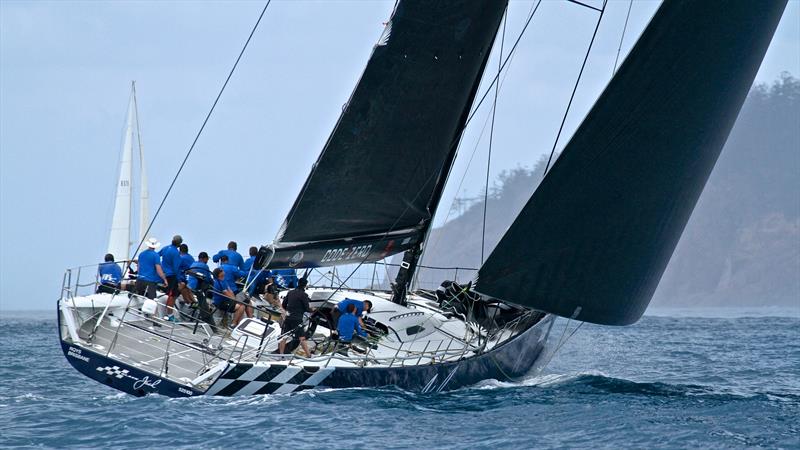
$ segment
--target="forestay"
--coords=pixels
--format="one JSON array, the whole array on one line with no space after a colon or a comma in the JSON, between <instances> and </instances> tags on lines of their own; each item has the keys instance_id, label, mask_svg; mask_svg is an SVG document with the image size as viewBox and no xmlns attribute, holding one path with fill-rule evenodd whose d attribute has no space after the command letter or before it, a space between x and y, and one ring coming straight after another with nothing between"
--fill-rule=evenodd
<instances>
[{"instance_id":1,"label":"forestay","mask_svg":"<svg viewBox=\"0 0 800 450\"><path fill-rule=\"evenodd\" d=\"M631 324L640 318L649 302L732 127L755 76L785 6L786 0L764 2L732 1L667 1L663 3L627 58L569 142L546 177L480 270L475 288L480 293L583 321L612 325Z\"/></svg>"},{"instance_id":2,"label":"forestay","mask_svg":"<svg viewBox=\"0 0 800 450\"><path fill-rule=\"evenodd\" d=\"M271 266L305 267L374 260L406 250L421 240L431 219L453 160L457 145L506 5L506 1L485 1L460 0L441 2L399 2L376 45L364 72L277 237Z\"/></svg>"}]
</instances>

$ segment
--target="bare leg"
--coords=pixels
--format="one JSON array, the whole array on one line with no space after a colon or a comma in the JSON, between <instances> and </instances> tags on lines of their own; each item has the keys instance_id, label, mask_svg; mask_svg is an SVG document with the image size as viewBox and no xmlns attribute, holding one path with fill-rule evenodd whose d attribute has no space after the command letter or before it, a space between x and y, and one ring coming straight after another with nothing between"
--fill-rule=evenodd
<instances>
[{"instance_id":1,"label":"bare leg","mask_svg":"<svg viewBox=\"0 0 800 450\"><path fill-rule=\"evenodd\" d=\"M306 354L306 356L310 357L311 355L310 351L309 350L307 342L305 338L306 337L300 337L300 343L302 347Z\"/></svg>"},{"instance_id":2,"label":"bare leg","mask_svg":"<svg viewBox=\"0 0 800 450\"><path fill-rule=\"evenodd\" d=\"M279 342L279 352L280 354L284 354L287 338L285 338Z\"/></svg>"},{"instance_id":3,"label":"bare leg","mask_svg":"<svg viewBox=\"0 0 800 450\"><path fill-rule=\"evenodd\" d=\"M242 305L237 305L235 310L233 324L232 322L233 327L234 327L238 326L239 322L240 322L245 309Z\"/></svg>"}]
</instances>

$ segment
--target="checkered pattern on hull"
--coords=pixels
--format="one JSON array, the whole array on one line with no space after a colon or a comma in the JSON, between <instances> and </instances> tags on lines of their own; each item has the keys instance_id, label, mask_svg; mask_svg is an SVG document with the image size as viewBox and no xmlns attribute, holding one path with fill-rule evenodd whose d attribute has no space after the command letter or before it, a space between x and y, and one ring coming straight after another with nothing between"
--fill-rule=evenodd
<instances>
[{"instance_id":1,"label":"checkered pattern on hull","mask_svg":"<svg viewBox=\"0 0 800 450\"><path fill-rule=\"evenodd\" d=\"M333 372L334 368L307 367L261 364L240 364L235 366L228 367L225 371L207 391L206 395L232 396L270 394L277 393L289 393L312 388L318 385Z\"/></svg>"},{"instance_id":2,"label":"checkered pattern on hull","mask_svg":"<svg viewBox=\"0 0 800 450\"><path fill-rule=\"evenodd\" d=\"M105 372L108 376L112 376L116 378L121 379L129 373L129 369L122 369L118 366L106 366L102 367L97 367L97 372Z\"/></svg>"}]
</instances>

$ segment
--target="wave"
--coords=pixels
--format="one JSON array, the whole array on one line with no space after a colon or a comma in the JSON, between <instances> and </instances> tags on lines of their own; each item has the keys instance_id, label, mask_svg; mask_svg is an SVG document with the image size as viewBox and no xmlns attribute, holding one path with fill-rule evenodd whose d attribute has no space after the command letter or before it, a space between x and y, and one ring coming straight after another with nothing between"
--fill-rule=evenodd
<instances>
[{"instance_id":1,"label":"wave","mask_svg":"<svg viewBox=\"0 0 800 450\"><path fill-rule=\"evenodd\" d=\"M487 390L535 387L544 389L553 393L572 394L625 395L655 397L708 397L724 400L730 400L761 399L773 401L787 401L800 403L800 392L749 391L720 386L692 384L675 384L663 382L643 382L610 376L600 371L583 371L573 373L555 374L557 373L535 375L515 382L488 380L464 389L471 390Z\"/></svg>"}]
</instances>

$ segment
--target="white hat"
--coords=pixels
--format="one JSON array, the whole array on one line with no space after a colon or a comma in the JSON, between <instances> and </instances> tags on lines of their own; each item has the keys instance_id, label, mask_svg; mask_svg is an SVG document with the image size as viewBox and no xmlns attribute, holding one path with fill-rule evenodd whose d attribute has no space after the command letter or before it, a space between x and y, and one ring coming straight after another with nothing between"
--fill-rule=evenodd
<instances>
[{"instance_id":1,"label":"white hat","mask_svg":"<svg viewBox=\"0 0 800 450\"><path fill-rule=\"evenodd\" d=\"M159 247L161 245L156 238L151 237L145 241L145 245L149 248L151 249L155 249Z\"/></svg>"}]
</instances>

